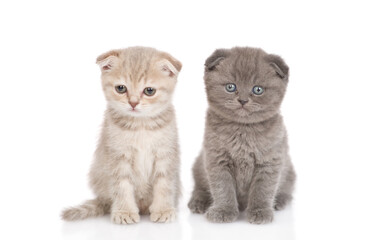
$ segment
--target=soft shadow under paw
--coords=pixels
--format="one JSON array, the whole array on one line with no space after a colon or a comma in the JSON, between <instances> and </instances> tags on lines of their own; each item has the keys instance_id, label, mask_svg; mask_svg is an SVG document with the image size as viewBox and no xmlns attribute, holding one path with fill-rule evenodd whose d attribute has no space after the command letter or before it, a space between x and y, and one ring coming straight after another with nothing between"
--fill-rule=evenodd
<instances>
[{"instance_id":1,"label":"soft shadow under paw","mask_svg":"<svg viewBox=\"0 0 376 240\"><path fill-rule=\"evenodd\" d=\"M151 212L150 216L150 220L154 222L163 223L171 222L175 220L176 216L175 211L174 209L168 209L170 210L166 210L157 212Z\"/></svg>"},{"instance_id":2,"label":"soft shadow under paw","mask_svg":"<svg viewBox=\"0 0 376 240\"><path fill-rule=\"evenodd\" d=\"M112 222L116 223L117 224L129 224L136 223L140 221L140 217L138 213L122 212L114 212L111 214L111 218Z\"/></svg>"},{"instance_id":3,"label":"soft shadow under paw","mask_svg":"<svg viewBox=\"0 0 376 240\"><path fill-rule=\"evenodd\" d=\"M247 217L249 222L255 224L263 224L272 222L273 218L273 210L271 209L260 209L256 210L247 210Z\"/></svg>"},{"instance_id":4,"label":"soft shadow under paw","mask_svg":"<svg viewBox=\"0 0 376 240\"><path fill-rule=\"evenodd\" d=\"M239 214L239 211L236 209L229 208L223 207L210 207L207 212L206 215L206 217L209 221L219 223L225 223L232 222L236 220Z\"/></svg>"}]
</instances>

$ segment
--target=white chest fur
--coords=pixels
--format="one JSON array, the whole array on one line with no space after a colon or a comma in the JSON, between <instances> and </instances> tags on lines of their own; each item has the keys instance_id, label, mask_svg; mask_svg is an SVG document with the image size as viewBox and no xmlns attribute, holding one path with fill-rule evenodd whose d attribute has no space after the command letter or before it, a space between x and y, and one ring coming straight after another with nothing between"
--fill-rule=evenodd
<instances>
[{"instance_id":1,"label":"white chest fur","mask_svg":"<svg viewBox=\"0 0 376 240\"><path fill-rule=\"evenodd\" d=\"M117 152L117 155L121 156L121 155L125 156L124 163L119 163L120 165L125 164L131 167L130 172L135 183L149 184L152 176L156 153L162 148L169 147L165 140L170 139L171 132L166 127L161 129L153 130L140 129L138 130L124 130L115 125L111 125L108 129L110 133L109 139L109 143L112 149Z\"/></svg>"}]
</instances>

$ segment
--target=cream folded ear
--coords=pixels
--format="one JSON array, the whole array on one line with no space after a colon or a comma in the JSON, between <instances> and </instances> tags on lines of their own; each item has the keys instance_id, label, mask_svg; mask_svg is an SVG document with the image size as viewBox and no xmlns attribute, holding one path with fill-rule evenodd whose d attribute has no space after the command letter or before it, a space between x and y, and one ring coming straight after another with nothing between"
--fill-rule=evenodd
<instances>
[{"instance_id":1,"label":"cream folded ear","mask_svg":"<svg viewBox=\"0 0 376 240\"><path fill-rule=\"evenodd\" d=\"M105 53L97 57L96 62L99 66L102 72L107 72L111 71L114 67L116 67L119 61L119 51L117 50L112 50L110 51Z\"/></svg>"},{"instance_id":2,"label":"cream folded ear","mask_svg":"<svg viewBox=\"0 0 376 240\"><path fill-rule=\"evenodd\" d=\"M163 73L170 77L177 77L179 73L181 70L182 66L181 62L176 59L170 55L166 53L161 53L161 60L157 63Z\"/></svg>"}]
</instances>

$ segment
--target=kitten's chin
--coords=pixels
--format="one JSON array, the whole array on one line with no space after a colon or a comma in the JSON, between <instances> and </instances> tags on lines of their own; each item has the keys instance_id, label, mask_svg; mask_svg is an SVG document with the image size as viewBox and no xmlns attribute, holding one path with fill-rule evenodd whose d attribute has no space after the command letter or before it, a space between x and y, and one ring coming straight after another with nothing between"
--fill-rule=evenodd
<instances>
[{"instance_id":1,"label":"kitten's chin","mask_svg":"<svg viewBox=\"0 0 376 240\"><path fill-rule=\"evenodd\" d=\"M128 109L130 110L126 110L122 112L122 115L126 116L137 117L143 117L148 116L142 111L137 109L133 110L134 109Z\"/></svg>"},{"instance_id":2,"label":"kitten's chin","mask_svg":"<svg viewBox=\"0 0 376 240\"><path fill-rule=\"evenodd\" d=\"M130 108L131 109L125 108L121 109L117 108L118 109L115 109L120 115L128 117L140 118L145 117L149 117L150 115L147 111L140 109L134 109L134 110Z\"/></svg>"},{"instance_id":3,"label":"kitten's chin","mask_svg":"<svg viewBox=\"0 0 376 240\"><path fill-rule=\"evenodd\" d=\"M247 117L250 113L249 111L241 107L239 108L238 108L233 111L237 112L235 113L241 117Z\"/></svg>"}]
</instances>

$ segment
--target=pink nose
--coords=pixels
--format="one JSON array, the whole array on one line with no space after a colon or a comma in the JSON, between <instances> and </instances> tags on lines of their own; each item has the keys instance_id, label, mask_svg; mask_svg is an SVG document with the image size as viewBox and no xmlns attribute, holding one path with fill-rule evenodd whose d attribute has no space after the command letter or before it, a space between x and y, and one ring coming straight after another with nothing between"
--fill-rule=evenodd
<instances>
[{"instance_id":1,"label":"pink nose","mask_svg":"<svg viewBox=\"0 0 376 240\"><path fill-rule=\"evenodd\" d=\"M132 107L133 109L140 103L138 102L129 102L129 103Z\"/></svg>"}]
</instances>

